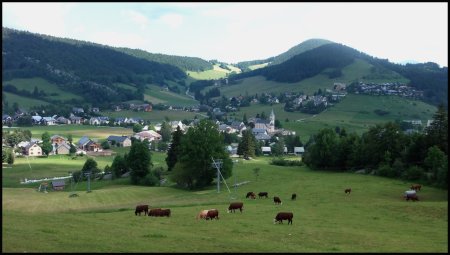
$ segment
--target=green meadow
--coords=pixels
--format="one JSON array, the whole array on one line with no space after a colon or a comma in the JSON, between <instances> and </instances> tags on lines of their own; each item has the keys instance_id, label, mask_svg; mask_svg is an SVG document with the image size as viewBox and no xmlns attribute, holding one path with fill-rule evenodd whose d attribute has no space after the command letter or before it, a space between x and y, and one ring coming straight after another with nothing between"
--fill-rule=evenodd
<instances>
[{"instance_id":1,"label":"green meadow","mask_svg":"<svg viewBox=\"0 0 450 255\"><path fill-rule=\"evenodd\" d=\"M34 106L49 105L50 103L41 100L29 98L27 97L21 96L7 92L1 92L6 96L2 99L6 102L7 101L10 107L15 103L16 103L21 107L28 109Z\"/></svg>"},{"instance_id":2,"label":"green meadow","mask_svg":"<svg viewBox=\"0 0 450 255\"><path fill-rule=\"evenodd\" d=\"M26 78L22 79L14 79L7 81L2 82L3 85L10 84L15 86L19 90L25 90L33 93L35 87L37 87L39 91L43 90L47 94L46 98L57 100L83 99L81 97L72 93L66 91L62 89L55 84L48 81L42 78Z\"/></svg>"},{"instance_id":3,"label":"green meadow","mask_svg":"<svg viewBox=\"0 0 450 255\"><path fill-rule=\"evenodd\" d=\"M199 105L198 101L184 95L182 95L168 91L162 90L161 87L154 85L148 85L147 88L144 93L144 99L154 104L162 103L162 104L182 106L190 106Z\"/></svg>"},{"instance_id":4,"label":"green meadow","mask_svg":"<svg viewBox=\"0 0 450 255\"><path fill-rule=\"evenodd\" d=\"M213 69L200 72L191 71L187 71L187 75L197 80L203 80L216 79L225 78L230 71L222 68L218 65L216 63L213 67Z\"/></svg>"},{"instance_id":5,"label":"green meadow","mask_svg":"<svg viewBox=\"0 0 450 255\"><path fill-rule=\"evenodd\" d=\"M86 193L86 183L76 183L74 191L79 197L68 197L72 193L69 182L64 192L37 192L38 184L21 186L18 179L32 177L26 159L18 158L11 168L3 167L2 210L3 221L2 252L444 252L448 252L448 191L425 186L419 193L420 202L405 201L401 196L411 183L368 175L314 171L306 167L282 167L270 165L268 156L248 161L240 159L233 167L234 175L227 180L230 192L222 182L220 194L214 184L202 190L188 191L176 188L170 183L160 187L129 186L127 179L92 181L92 192ZM52 176L66 175L69 170L82 167L83 159L72 160L55 157L49 159L37 158L31 161L32 171ZM171 217L134 216L134 207L142 202L152 207L171 208ZM293 224L273 224L273 219L279 211L289 211L294 213ZM219 220L197 220L196 216L201 209L219 209ZM244 201L244 212L225 213L230 201ZM247 191L267 191L270 197L252 200L244 198ZM165 154L152 153L153 163L164 165ZM235 190L232 186L235 180L239 182L250 181ZM283 202L280 206L273 203L272 196L279 196ZM261 169L257 179L252 171L257 166ZM346 187L352 187L352 193L348 195L343 192ZM297 193L297 201L290 201L291 193ZM102 159L96 158L100 166L107 164Z\"/></svg>"}]
</instances>

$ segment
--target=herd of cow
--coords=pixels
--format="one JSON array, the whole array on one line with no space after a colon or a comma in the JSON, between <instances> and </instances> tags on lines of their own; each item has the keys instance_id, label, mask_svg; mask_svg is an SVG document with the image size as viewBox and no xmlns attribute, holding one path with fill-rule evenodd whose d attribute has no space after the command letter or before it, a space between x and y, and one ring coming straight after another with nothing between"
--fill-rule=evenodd
<instances>
[{"instance_id":1,"label":"herd of cow","mask_svg":"<svg viewBox=\"0 0 450 255\"><path fill-rule=\"evenodd\" d=\"M156 217L164 217L162 216L170 217L171 212L170 209L166 209L156 208L149 209L149 205L137 205L135 210L135 214L140 216L142 212L146 215ZM203 219L207 220L211 219L219 219L219 211L216 209L210 209L206 210L203 210L198 213L196 219ZM282 223L283 220L288 220L288 224L292 224L293 212L278 212L274 219L274 224L277 222ZM238 209L239 209L242 214L243 208L243 202L231 202L228 208L228 213L233 212ZM256 199L256 196L254 192L248 192L245 198ZM259 198L268 198L268 192L261 192L258 194ZM274 196L274 203L281 205L282 203L280 197ZM291 195L291 200L296 200L297 195L295 193Z\"/></svg>"},{"instance_id":2,"label":"herd of cow","mask_svg":"<svg viewBox=\"0 0 450 255\"><path fill-rule=\"evenodd\" d=\"M135 215L141 215L142 211L146 215L156 217L170 217L171 212L170 209L155 208L149 209L149 205L137 205L135 211ZM210 209L206 210L203 210L198 213L196 219L203 219L207 220L211 219L219 219L219 211L216 209ZM422 186L419 184L413 184L410 188L410 190L405 192L404 197L408 202L410 200L415 201L420 201L416 193L418 191L420 191ZM278 222L280 223L284 220L288 220L288 224L292 224L293 212L278 212L274 219L274 224ZM231 202L228 208L228 213L233 212L238 209L239 209L242 214L243 208L243 202ZM278 205L282 205L282 201L278 196L274 196L273 199L274 203ZM248 192L245 198L256 199L256 194L253 192ZM259 192L258 195L259 198L268 198L268 192ZM291 200L296 200L297 195L294 192L291 196ZM347 194L351 193L351 188L348 188L343 191Z\"/></svg>"}]
</instances>

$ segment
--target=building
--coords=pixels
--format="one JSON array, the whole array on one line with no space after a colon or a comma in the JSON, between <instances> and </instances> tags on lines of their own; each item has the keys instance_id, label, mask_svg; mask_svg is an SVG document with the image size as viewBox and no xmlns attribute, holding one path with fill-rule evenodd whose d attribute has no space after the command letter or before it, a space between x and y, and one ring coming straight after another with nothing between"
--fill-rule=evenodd
<instances>
[{"instance_id":1,"label":"building","mask_svg":"<svg viewBox=\"0 0 450 255\"><path fill-rule=\"evenodd\" d=\"M107 140L112 146L113 142L117 147L130 147L131 145L131 139L126 136L112 136L112 135L108 137Z\"/></svg>"},{"instance_id":2,"label":"building","mask_svg":"<svg viewBox=\"0 0 450 255\"><path fill-rule=\"evenodd\" d=\"M65 181L63 180L53 180L51 183L53 190L57 191L61 191L64 190L65 185Z\"/></svg>"},{"instance_id":3,"label":"building","mask_svg":"<svg viewBox=\"0 0 450 255\"><path fill-rule=\"evenodd\" d=\"M23 148L23 155L34 156L42 156L42 148L38 145L35 143L31 143L29 144Z\"/></svg>"}]
</instances>

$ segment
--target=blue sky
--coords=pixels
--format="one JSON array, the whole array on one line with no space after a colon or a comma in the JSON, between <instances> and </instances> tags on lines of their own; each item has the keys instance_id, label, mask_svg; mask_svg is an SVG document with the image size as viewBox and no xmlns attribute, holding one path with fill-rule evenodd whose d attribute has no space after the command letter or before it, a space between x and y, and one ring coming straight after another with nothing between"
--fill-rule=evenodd
<instances>
[{"instance_id":1,"label":"blue sky","mask_svg":"<svg viewBox=\"0 0 450 255\"><path fill-rule=\"evenodd\" d=\"M2 2L2 26L37 33L88 41L113 46L144 49L149 52L173 55L199 57L207 60L214 59L230 63L249 60L263 59L281 54L290 48L308 39L321 38L344 44L373 56L388 59L393 62L412 60L420 62L435 62L442 66L448 66L448 3L297 3L293 2L277 3L192 3L162 3L51 3L24 3Z\"/></svg>"}]
</instances>

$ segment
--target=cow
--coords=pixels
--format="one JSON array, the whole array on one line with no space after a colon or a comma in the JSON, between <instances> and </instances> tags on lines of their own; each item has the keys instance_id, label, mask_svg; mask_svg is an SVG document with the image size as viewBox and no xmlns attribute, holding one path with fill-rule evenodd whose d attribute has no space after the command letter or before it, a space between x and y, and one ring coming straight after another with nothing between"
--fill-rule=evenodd
<instances>
[{"instance_id":1,"label":"cow","mask_svg":"<svg viewBox=\"0 0 450 255\"><path fill-rule=\"evenodd\" d=\"M291 197L291 200L296 200L297 195L294 193L293 193Z\"/></svg>"},{"instance_id":2,"label":"cow","mask_svg":"<svg viewBox=\"0 0 450 255\"><path fill-rule=\"evenodd\" d=\"M256 196L254 192L248 192L246 196L246 198L247 198L251 197L249 198L254 199L256 198Z\"/></svg>"},{"instance_id":3,"label":"cow","mask_svg":"<svg viewBox=\"0 0 450 255\"><path fill-rule=\"evenodd\" d=\"M274 203L277 204L281 204L282 206L282 203L280 199L280 198L275 196L273 199L274 199Z\"/></svg>"},{"instance_id":4,"label":"cow","mask_svg":"<svg viewBox=\"0 0 450 255\"><path fill-rule=\"evenodd\" d=\"M288 220L288 225L290 222L292 226L292 222L293 214L292 212L279 212L274 219L274 223L275 225L277 221L278 222L282 223L283 220Z\"/></svg>"},{"instance_id":5,"label":"cow","mask_svg":"<svg viewBox=\"0 0 450 255\"><path fill-rule=\"evenodd\" d=\"M258 194L259 198L263 197L268 198L268 192L259 192Z\"/></svg>"},{"instance_id":6,"label":"cow","mask_svg":"<svg viewBox=\"0 0 450 255\"><path fill-rule=\"evenodd\" d=\"M217 209L210 209L210 211L209 209L205 218L206 220L211 219L211 220L215 218L216 219L218 220L219 219L218 214L219 216L219 213Z\"/></svg>"},{"instance_id":7,"label":"cow","mask_svg":"<svg viewBox=\"0 0 450 255\"><path fill-rule=\"evenodd\" d=\"M410 189L412 190L419 191L421 190L421 185L419 184L415 184L411 185Z\"/></svg>"},{"instance_id":8,"label":"cow","mask_svg":"<svg viewBox=\"0 0 450 255\"><path fill-rule=\"evenodd\" d=\"M345 189L345 191L346 195L347 193L350 194L352 190L350 189L352 188L349 188Z\"/></svg>"},{"instance_id":9,"label":"cow","mask_svg":"<svg viewBox=\"0 0 450 255\"><path fill-rule=\"evenodd\" d=\"M135 213L136 217L139 213L139 217L141 214L141 212L144 212L146 216L148 213L148 205L137 205L135 211Z\"/></svg>"},{"instance_id":10,"label":"cow","mask_svg":"<svg viewBox=\"0 0 450 255\"><path fill-rule=\"evenodd\" d=\"M241 202L233 202L229 205L228 209L228 213L232 212L230 211L235 212L236 209L239 209L241 212L242 214L243 207L243 203Z\"/></svg>"},{"instance_id":11,"label":"cow","mask_svg":"<svg viewBox=\"0 0 450 255\"><path fill-rule=\"evenodd\" d=\"M200 219L205 219L207 215L208 211L209 210L203 210L201 211L200 211L196 218L197 220Z\"/></svg>"},{"instance_id":12,"label":"cow","mask_svg":"<svg viewBox=\"0 0 450 255\"><path fill-rule=\"evenodd\" d=\"M149 216L159 216L161 209L162 208L153 208L149 210L148 215Z\"/></svg>"},{"instance_id":13,"label":"cow","mask_svg":"<svg viewBox=\"0 0 450 255\"><path fill-rule=\"evenodd\" d=\"M409 190L411 191L406 191L404 195L405 200L408 201L411 199L413 201L419 201L419 199L415 191L413 190Z\"/></svg>"}]
</instances>

